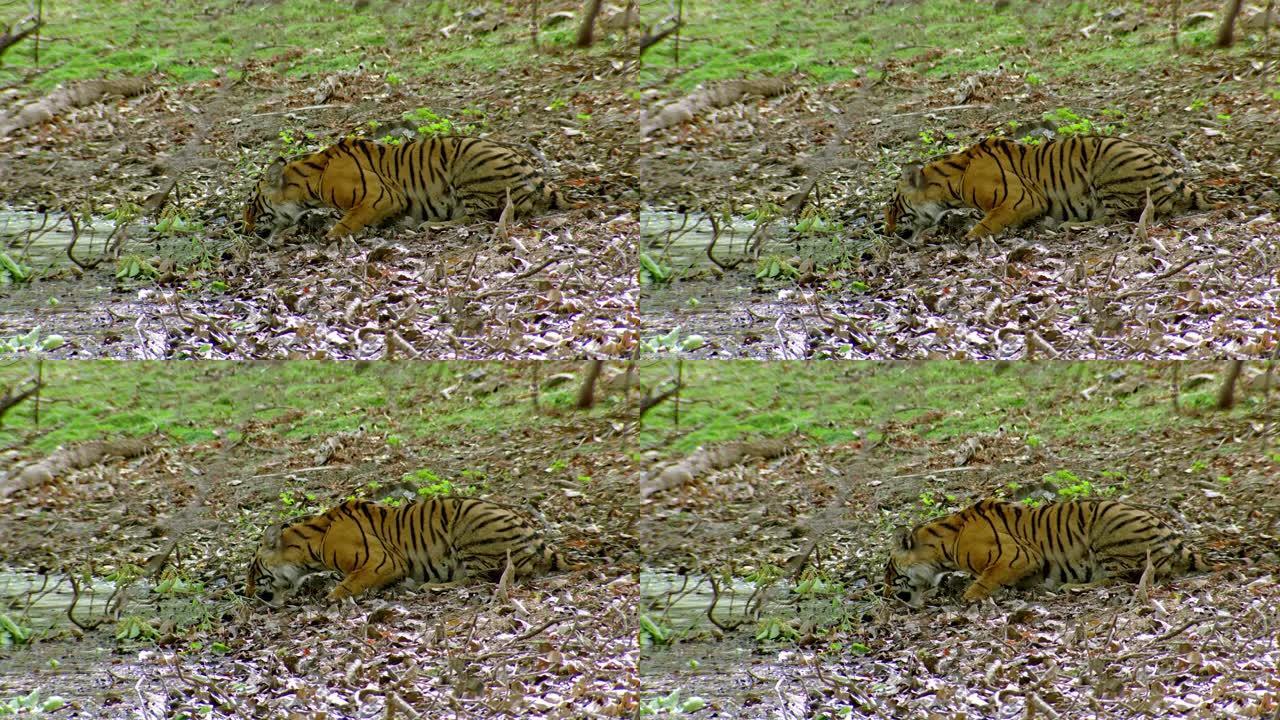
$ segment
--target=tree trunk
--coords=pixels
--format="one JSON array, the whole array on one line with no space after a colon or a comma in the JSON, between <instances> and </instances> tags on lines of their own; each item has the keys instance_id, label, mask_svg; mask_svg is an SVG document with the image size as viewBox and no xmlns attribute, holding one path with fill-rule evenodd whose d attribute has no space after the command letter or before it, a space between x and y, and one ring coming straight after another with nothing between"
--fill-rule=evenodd
<instances>
[{"instance_id":1,"label":"tree trunk","mask_svg":"<svg viewBox=\"0 0 1280 720\"><path fill-rule=\"evenodd\" d=\"M1241 370L1243 362L1242 360L1232 360L1226 369L1221 386L1218 393L1216 405L1217 409L1222 410L1227 410L1234 406L1234 391L1236 382Z\"/></svg>"},{"instance_id":2,"label":"tree trunk","mask_svg":"<svg viewBox=\"0 0 1280 720\"><path fill-rule=\"evenodd\" d=\"M591 46L594 40L593 33L594 25L602 5L602 0L585 0L583 8L583 13L581 22L579 26L575 44L579 48L587 48Z\"/></svg>"},{"instance_id":3,"label":"tree trunk","mask_svg":"<svg viewBox=\"0 0 1280 720\"><path fill-rule=\"evenodd\" d=\"M594 389L603 365L603 360L591 360L584 369L582 380L577 396L576 407L581 410L590 409L594 404Z\"/></svg>"},{"instance_id":4,"label":"tree trunk","mask_svg":"<svg viewBox=\"0 0 1280 720\"><path fill-rule=\"evenodd\" d=\"M1234 24L1242 4L1242 0L1227 0L1227 4L1224 10L1223 20L1219 30L1216 42L1216 46L1220 48L1225 48L1230 47L1233 43L1233 34Z\"/></svg>"}]
</instances>

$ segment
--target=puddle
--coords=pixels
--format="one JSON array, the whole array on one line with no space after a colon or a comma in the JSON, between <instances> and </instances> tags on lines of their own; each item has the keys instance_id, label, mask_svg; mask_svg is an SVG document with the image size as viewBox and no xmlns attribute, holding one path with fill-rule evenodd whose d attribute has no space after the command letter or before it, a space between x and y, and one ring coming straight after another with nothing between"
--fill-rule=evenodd
<instances>
[{"instance_id":1,"label":"puddle","mask_svg":"<svg viewBox=\"0 0 1280 720\"><path fill-rule=\"evenodd\" d=\"M715 235L711 220L704 214L646 210L640 213L640 251L670 274L670 282L641 285L642 352L651 356L673 351L690 358L796 359L809 356L809 329L823 323L814 313L811 290L787 281L757 278L758 262L747 258L755 229L754 221L737 217L723 224L712 251L719 264L735 266L724 271L708 258L707 249ZM786 223L775 222L760 253L764 258L796 253L795 243L778 241L788 232Z\"/></svg>"},{"instance_id":2,"label":"puddle","mask_svg":"<svg viewBox=\"0 0 1280 720\"><path fill-rule=\"evenodd\" d=\"M643 644L638 666L643 686L642 704L659 705L674 691L682 698L696 697L708 701L704 712L690 714L695 717L726 718L773 717L774 709L750 700L761 683L773 688L804 686L806 671L785 657L793 652L789 643L775 643L756 639L770 619L783 620L796 627L830 612L833 602L840 602L840 597L806 598L793 593L787 580L777 582L761 595L755 583L739 579L727 582L719 578L714 586L709 578L666 572L640 572L640 614L671 633L673 643L666 645ZM805 715L802 692L798 702L787 701L797 718ZM708 619L708 607L715 621Z\"/></svg>"},{"instance_id":3,"label":"puddle","mask_svg":"<svg viewBox=\"0 0 1280 720\"><path fill-rule=\"evenodd\" d=\"M78 578L78 591L67 576L30 573L0 572L0 613L30 629L35 637L69 626L68 609L74 600L76 620L87 623L100 620L116 587L114 582L95 579L87 583Z\"/></svg>"},{"instance_id":4,"label":"puddle","mask_svg":"<svg viewBox=\"0 0 1280 720\"><path fill-rule=\"evenodd\" d=\"M8 255L10 259L32 268L37 276L57 267L70 264L66 249L75 235L72 223L65 212L42 214L37 212L0 210L0 250ZM115 228L115 223L104 218L96 218L88 225L81 223L73 251L80 261L96 259L101 256L107 245Z\"/></svg>"}]
</instances>

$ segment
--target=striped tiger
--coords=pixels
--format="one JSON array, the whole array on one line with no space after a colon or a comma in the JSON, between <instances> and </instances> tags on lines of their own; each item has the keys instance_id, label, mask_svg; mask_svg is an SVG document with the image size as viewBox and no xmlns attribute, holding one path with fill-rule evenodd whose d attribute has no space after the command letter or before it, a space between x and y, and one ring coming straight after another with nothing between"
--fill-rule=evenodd
<instances>
[{"instance_id":1,"label":"striped tiger","mask_svg":"<svg viewBox=\"0 0 1280 720\"><path fill-rule=\"evenodd\" d=\"M306 576L326 569L343 573L343 580L329 593L330 600L340 600L408 578L431 584L448 585L472 577L502 573L509 559L517 577L549 570L569 569L561 556L546 546L536 528L520 513L502 504L471 498L446 497L429 499L394 507L358 499L350 500L322 514L300 520L286 526L271 526L265 531L248 572L244 594L277 606L296 590Z\"/></svg>"},{"instance_id":2,"label":"striped tiger","mask_svg":"<svg viewBox=\"0 0 1280 720\"><path fill-rule=\"evenodd\" d=\"M945 572L962 571L975 577L962 596L968 602L983 600L1002 587L1016 585L1024 587L1042 583L1051 588L1066 583L1089 583L1110 577L1141 574L1149 557L1155 576L1207 570L1202 558L1183 543L1173 529L1147 510L1113 500L1079 500L1050 503L1034 508L1023 504L987 499L965 509L899 532L890 553L884 580L884 594L918 608L926 592L937 586Z\"/></svg>"},{"instance_id":3,"label":"striped tiger","mask_svg":"<svg viewBox=\"0 0 1280 720\"><path fill-rule=\"evenodd\" d=\"M899 223L908 223L916 233L936 224L947 210L969 206L984 211L986 215L965 236L972 241L1047 216L1062 221L1094 221L1105 217L1143 211L1148 194L1157 215L1208 207L1201 196L1192 190L1164 157L1153 148L1132 140L1100 136L1083 136L1048 141L1032 146L1001 138L990 138L959 152L947 155L923 166L907 166L885 211L885 231L894 234Z\"/></svg>"},{"instance_id":4,"label":"striped tiger","mask_svg":"<svg viewBox=\"0 0 1280 720\"><path fill-rule=\"evenodd\" d=\"M352 235L367 227L406 216L417 223L427 220L454 220L495 215L505 208L509 198L515 214L529 214L564 206L563 200L524 156L514 149L490 140L470 137L438 137L388 146L360 138L348 138L323 150L288 162L280 157L263 173L245 207L242 230L265 237L295 224L306 210L326 206L344 211L344 217L326 234L329 240Z\"/></svg>"}]
</instances>

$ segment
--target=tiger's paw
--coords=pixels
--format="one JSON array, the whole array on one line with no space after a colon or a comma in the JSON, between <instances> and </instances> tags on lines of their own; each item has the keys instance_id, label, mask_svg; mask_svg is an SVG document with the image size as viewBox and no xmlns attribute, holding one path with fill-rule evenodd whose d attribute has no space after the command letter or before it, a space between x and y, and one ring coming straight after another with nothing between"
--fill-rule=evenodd
<instances>
[{"instance_id":1,"label":"tiger's paw","mask_svg":"<svg viewBox=\"0 0 1280 720\"><path fill-rule=\"evenodd\" d=\"M975 582L967 588L962 597L965 602L976 603L991 597L993 591Z\"/></svg>"}]
</instances>

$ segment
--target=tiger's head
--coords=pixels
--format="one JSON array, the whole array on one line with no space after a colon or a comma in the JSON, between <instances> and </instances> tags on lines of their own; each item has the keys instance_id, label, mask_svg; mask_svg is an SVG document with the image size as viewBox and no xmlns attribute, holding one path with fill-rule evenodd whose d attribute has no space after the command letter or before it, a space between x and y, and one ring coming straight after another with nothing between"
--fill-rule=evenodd
<instances>
[{"instance_id":1,"label":"tiger's head","mask_svg":"<svg viewBox=\"0 0 1280 720\"><path fill-rule=\"evenodd\" d=\"M905 169L885 210L885 233L907 236L898 232L898 226L903 223L911 228L911 236L938 223L942 216L951 206L946 182L942 179L930 181L926 176L926 169L918 165L910 165Z\"/></svg>"},{"instance_id":2,"label":"tiger's head","mask_svg":"<svg viewBox=\"0 0 1280 720\"><path fill-rule=\"evenodd\" d=\"M293 527L286 528L276 525L266 529L249 569L245 587L246 596L258 599L274 607L281 605L301 584L304 578L316 570L303 538L296 533L289 532Z\"/></svg>"},{"instance_id":3,"label":"tiger's head","mask_svg":"<svg viewBox=\"0 0 1280 720\"><path fill-rule=\"evenodd\" d=\"M278 158L263 174L257 183L245 207L243 221L243 232L255 234L262 238L267 238L284 229L293 226L310 205L307 201L307 186L304 179L291 178L286 182L286 175L299 173L282 158Z\"/></svg>"},{"instance_id":4,"label":"tiger's head","mask_svg":"<svg viewBox=\"0 0 1280 720\"><path fill-rule=\"evenodd\" d=\"M896 536L885 571L884 592L886 598L898 600L912 607L920 607L926 598L952 567L945 560L941 544L932 534L921 540L920 528L900 530Z\"/></svg>"}]
</instances>

